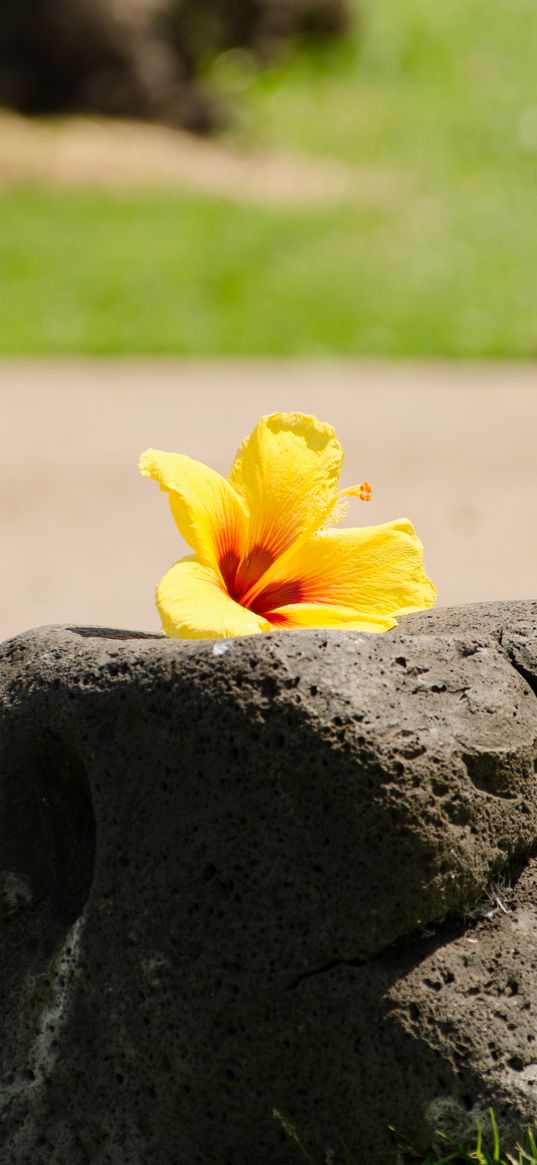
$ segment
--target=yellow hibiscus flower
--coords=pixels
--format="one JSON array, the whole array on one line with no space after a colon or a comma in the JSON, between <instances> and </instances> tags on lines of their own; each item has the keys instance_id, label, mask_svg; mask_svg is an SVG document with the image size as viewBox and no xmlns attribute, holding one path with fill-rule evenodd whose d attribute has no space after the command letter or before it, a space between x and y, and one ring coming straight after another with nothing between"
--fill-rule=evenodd
<instances>
[{"instance_id":1,"label":"yellow hibiscus flower","mask_svg":"<svg viewBox=\"0 0 537 1165\"><path fill-rule=\"evenodd\" d=\"M353 496L369 501L372 488L366 483L340 491L337 487L344 454L332 426L309 415L276 413L262 418L240 447L228 478L187 456L148 449L140 458L140 473L159 482L161 489L168 493L173 516L180 532L196 553L177 562L163 577L157 588L157 604L165 633L176 638L218 638L297 628L354 628L371 633L394 628L398 616L433 606L437 594L423 567L423 549L410 521L404 518L372 527L337 530L333 528L346 508L343 499Z\"/></svg>"}]
</instances>

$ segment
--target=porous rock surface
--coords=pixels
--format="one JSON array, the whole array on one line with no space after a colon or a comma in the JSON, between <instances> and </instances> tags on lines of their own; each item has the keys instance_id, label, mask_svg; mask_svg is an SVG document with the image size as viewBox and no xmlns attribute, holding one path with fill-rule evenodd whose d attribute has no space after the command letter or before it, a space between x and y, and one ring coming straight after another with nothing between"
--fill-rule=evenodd
<instances>
[{"instance_id":1,"label":"porous rock surface","mask_svg":"<svg viewBox=\"0 0 537 1165\"><path fill-rule=\"evenodd\" d=\"M530 854L537 841L537 602L483 605L406 617L397 631L378 637L349 632L296 632L224 641L183 642L98 628L44 627L3 644L0 662L0 1165L292 1165L298 1154L271 1114L274 1107L296 1125L307 1148L320 1162L329 1146L338 1165L341 1137L361 1165L396 1165L399 1150L386 1132L389 1123L426 1144L438 1126L460 1134L492 1102L513 1135L537 1117L537 1053L532 1051L537 959L537 866ZM493 896L508 868L516 886Z\"/></svg>"}]
</instances>

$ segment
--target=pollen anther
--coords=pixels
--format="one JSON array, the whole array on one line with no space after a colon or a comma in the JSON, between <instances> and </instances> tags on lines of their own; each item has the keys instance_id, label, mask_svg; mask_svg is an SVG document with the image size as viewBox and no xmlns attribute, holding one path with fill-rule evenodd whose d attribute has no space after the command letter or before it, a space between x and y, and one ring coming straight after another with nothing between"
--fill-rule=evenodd
<instances>
[{"instance_id":1,"label":"pollen anther","mask_svg":"<svg viewBox=\"0 0 537 1165\"><path fill-rule=\"evenodd\" d=\"M349 487L338 493L338 498L348 497L352 496L367 502L371 500L372 494L372 487L370 483L365 481L358 485Z\"/></svg>"}]
</instances>

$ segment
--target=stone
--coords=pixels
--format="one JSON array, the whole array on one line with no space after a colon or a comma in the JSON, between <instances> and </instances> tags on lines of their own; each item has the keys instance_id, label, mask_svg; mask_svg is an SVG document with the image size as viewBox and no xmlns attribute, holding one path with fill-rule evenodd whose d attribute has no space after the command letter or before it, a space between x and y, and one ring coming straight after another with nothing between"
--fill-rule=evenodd
<instances>
[{"instance_id":1,"label":"stone","mask_svg":"<svg viewBox=\"0 0 537 1165\"><path fill-rule=\"evenodd\" d=\"M491 1106L502 1131L503 1148L525 1141L526 1126L537 1124L537 859L533 856L512 870L511 881L492 886L487 898L456 925L436 929L434 934L413 944L410 962L387 992L383 1001L386 1038L391 1035L406 1070L404 1078L414 1101L405 1113L402 1103L398 1115L399 1127L424 1147L431 1144L438 1127L459 1139L472 1138L478 1119L483 1128L489 1127L488 1113ZM402 1097L403 1073L399 1072L399 1083L394 1081L395 1096Z\"/></svg>"},{"instance_id":2,"label":"stone","mask_svg":"<svg viewBox=\"0 0 537 1165\"><path fill-rule=\"evenodd\" d=\"M507 868L522 864L537 839L537 705L530 682L535 604L510 604L499 615L448 613L406 617L398 630L380 637L348 632L298 632L223 641L183 642L100 628L43 628L4 643L0 652L0 1128L0 1165L248 1165L292 1165L297 1152L272 1114L273 1107L293 1122L315 1160L343 1139L361 1163L395 1165L399 1154L386 1125L426 1138L443 1110L453 1128L482 1109L508 1059L528 1067L515 1038L501 1045L497 1071L470 1054L457 1061L457 1032L470 1034L480 1012L464 989L458 943L467 944L468 917ZM536 1119L530 1087L500 1092L506 1111ZM445 964L453 1017L434 1019Z\"/></svg>"},{"instance_id":3,"label":"stone","mask_svg":"<svg viewBox=\"0 0 537 1165\"><path fill-rule=\"evenodd\" d=\"M526 680L537 695L537 601L514 601L510 602L475 603L453 608L442 608L408 616L399 622L405 634L424 634L475 635L480 639L495 640L501 647L513 665Z\"/></svg>"},{"instance_id":4,"label":"stone","mask_svg":"<svg viewBox=\"0 0 537 1165\"><path fill-rule=\"evenodd\" d=\"M299 981L291 993L278 996L272 1020L275 1042L290 1048L296 1072L305 1060L311 1081L309 1089L295 1098L286 1112L298 1129L309 1130L303 1139L315 1162L322 1161L328 1148L335 1148L338 1165L346 1159L340 1153L342 1139L357 1165L404 1165L397 1146L409 1143L424 1154L436 1140L438 1130L474 1145L477 1120L490 1138L489 1109L493 1108L501 1130L503 1152L513 1151L517 1141L524 1141L527 1126L537 1124L537 858L513 869L512 884L493 885L484 899L462 918L451 918L393 945L368 961L340 963ZM397 1138L390 1134L388 1125L396 1126ZM324 1098L331 1097L329 1112Z\"/></svg>"}]
</instances>

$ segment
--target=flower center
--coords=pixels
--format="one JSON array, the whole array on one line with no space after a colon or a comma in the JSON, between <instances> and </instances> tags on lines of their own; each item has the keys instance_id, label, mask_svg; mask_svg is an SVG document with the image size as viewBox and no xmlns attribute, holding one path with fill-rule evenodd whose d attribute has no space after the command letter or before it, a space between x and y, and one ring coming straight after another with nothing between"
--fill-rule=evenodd
<instances>
[{"instance_id":1,"label":"flower center","mask_svg":"<svg viewBox=\"0 0 537 1165\"><path fill-rule=\"evenodd\" d=\"M236 551L228 550L221 558L219 564L222 575L227 591L238 604L251 588L262 576L274 560L274 555L266 548L260 545L255 545L247 556L241 560Z\"/></svg>"},{"instance_id":2,"label":"flower center","mask_svg":"<svg viewBox=\"0 0 537 1165\"><path fill-rule=\"evenodd\" d=\"M249 605L256 614L265 615L270 619L270 612L279 607L300 602L303 597L303 588L299 580L286 580L285 582L268 584Z\"/></svg>"},{"instance_id":3,"label":"flower center","mask_svg":"<svg viewBox=\"0 0 537 1165\"><path fill-rule=\"evenodd\" d=\"M269 584L263 589L247 604L242 603L243 599L271 565L275 559L275 555L265 547L256 544L247 556L241 560L235 550L228 550L220 559L219 566L227 590L231 598L238 603L247 607L258 614L266 614L277 607L301 601L302 587L298 579Z\"/></svg>"}]
</instances>

